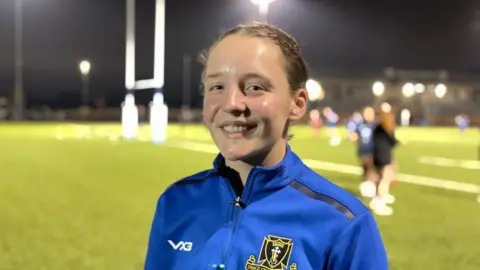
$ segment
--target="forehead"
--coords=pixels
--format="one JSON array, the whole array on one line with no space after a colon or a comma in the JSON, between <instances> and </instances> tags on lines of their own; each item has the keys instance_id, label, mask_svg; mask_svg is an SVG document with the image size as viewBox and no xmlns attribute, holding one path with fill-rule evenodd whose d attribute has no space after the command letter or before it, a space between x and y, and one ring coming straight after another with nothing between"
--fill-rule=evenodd
<instances>
[{"instance_id":1,"label":"forehead","mask_svg":"<svg viewBox=\"0 0 480 270\"><path fill-rule=\"evenodd\" d=\"M207 75L210 73L235 73L256 72L267 75L278 75L279 72L284 72L284 58L280 49L275 43L263 38L251 37L246 35L236 34L225 38L214 47L209 56L206 69Z\"/></svg>"}]
</instances>

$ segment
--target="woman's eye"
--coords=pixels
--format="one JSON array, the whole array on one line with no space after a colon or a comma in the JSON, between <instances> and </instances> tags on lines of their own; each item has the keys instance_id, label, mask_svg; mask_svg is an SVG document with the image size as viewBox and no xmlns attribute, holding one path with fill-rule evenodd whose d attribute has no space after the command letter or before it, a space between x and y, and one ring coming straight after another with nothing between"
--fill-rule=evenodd
<instances>
[{"instance_id":1,"label":"woman's eye","mask_svg":"<svg viewBox=\"0 0 480 270\"><path fill-rule=\"evenodd\" d=\"M250 91L254 92L256 91L260 91L264 90L264 87L263 87L259 85L251 85L245 88L247 89L244 91L248 92Z\"/></svg>"},{"instance_id":2,"label":"woman's eye","mask_svg":"<svg viewBox=\"0 0 480 270\"><path fill-rule=\"evenodd\" d=\"M224 89L222 85L215 85L209 88L210 91L215 91L222 90Z\"/></svg>"}]
</instances>

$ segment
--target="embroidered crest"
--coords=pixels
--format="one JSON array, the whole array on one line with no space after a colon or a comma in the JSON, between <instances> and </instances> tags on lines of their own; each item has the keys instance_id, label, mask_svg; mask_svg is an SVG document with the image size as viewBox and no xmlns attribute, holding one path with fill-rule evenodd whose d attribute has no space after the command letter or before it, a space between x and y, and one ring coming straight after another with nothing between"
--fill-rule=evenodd
<instances>
[{"instance_id":1,"label":"embroidered crest","mask_svg":"<svg viewBox=\"0 0 480 270\"><path fill-rule=\"evenodd\" d=\"M246 270L297 270L295 262L289 267L289 263L292 250L293 246L293 240L288 238L281 237L270 235L264 239L259 255L258 254L257 263L253 255L250 256L246 264Z\"/></svg>"}]
</instances>

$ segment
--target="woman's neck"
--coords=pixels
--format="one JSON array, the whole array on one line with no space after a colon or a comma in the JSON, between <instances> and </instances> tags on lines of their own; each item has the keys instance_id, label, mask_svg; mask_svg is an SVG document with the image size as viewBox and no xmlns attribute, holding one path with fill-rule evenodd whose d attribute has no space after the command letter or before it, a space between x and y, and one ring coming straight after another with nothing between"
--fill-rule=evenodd
<instances>
[{"instance_id":1,"label":"woman's neck","mask_svg":"<svg viewBox=\"0 0 480 270\"><path fill-rule=\"evenodd\" d=\"M267 153L259 154L258 157L254 157L251 161L247 161L241 160L233 161L225 160L225 164L239 173L243 184L245 185L246 181L247 181L248 175L252 169L256 166L268 167L272 167L276 165L282 161L285 156L286 152L286 142L282 141L274 145Z\"/></svg>"}]
</instances>

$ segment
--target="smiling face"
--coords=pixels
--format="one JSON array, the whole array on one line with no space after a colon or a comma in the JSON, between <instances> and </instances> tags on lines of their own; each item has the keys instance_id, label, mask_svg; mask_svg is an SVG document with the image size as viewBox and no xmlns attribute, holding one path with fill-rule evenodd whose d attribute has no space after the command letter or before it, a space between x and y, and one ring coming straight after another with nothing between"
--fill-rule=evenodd
<instances>
[{"instance_id":1,"label":"smiling face","mask_svg":"<svg viewBox=\"0 0 480 270\"><path fill-rule=\"evenodd\" d=\"M363 112L363 117L367 123L370 123L374 121L375 117L375 112L373 108L371 107L366 107Z\"/></svg>"},{"instance_id":2,"label":"smiling face","mask_svg":"<svg viewBox=\"0 0 480 270\"><path fill-rule=\"evenodd\" d=\"M285 59L279 47L268 39L239 34L232 34L222 39L211 51L208 57L203 83L205 88L203 115L204 121L221 153L227 160L261 164L265 166L279 162L285 153L286 145L287 129L290 122L300 119L305 113L307 96L305 88L292 92L288 80ZM272 157L275 161L270 162L264 161L272 152L278 153L281 157Z\"/></svg>"}]
</instances>

